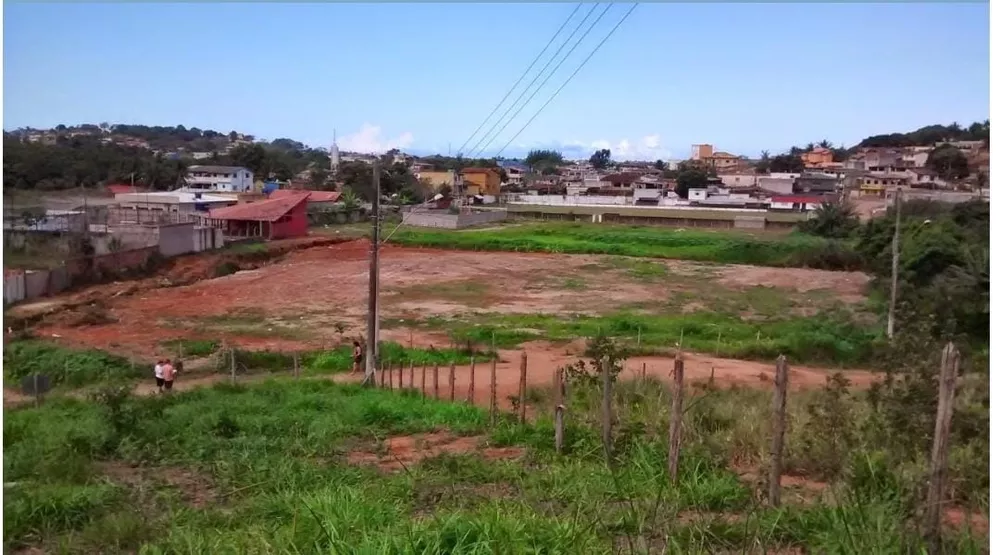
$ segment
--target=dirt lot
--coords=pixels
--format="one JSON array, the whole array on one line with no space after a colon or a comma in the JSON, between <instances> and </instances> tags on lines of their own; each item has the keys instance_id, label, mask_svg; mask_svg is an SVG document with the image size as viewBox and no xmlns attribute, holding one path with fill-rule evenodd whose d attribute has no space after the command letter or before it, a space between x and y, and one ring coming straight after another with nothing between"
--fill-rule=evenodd
<instances>
[{"instance_id":1,"label":"dirt lot","mask_svg":"<svg viewBox=\"0 0 1000 555\"><path fill-rule=\"evenodd\" d=\"M662 311L718 310L813 313L828 306L856 303L862 299L867 277L863 274L787 268L779 269L631 259L621 257L453 251L388 246L382 251L382 318L410 319L467 314L476 311L498 313L601 314L623 309ZM247 348L302 349L325 347L363 331L367 292L367 241L353 241L315 246L299 245L280 260L224 277L204 280L217 257L193 258L178 262L165 276L139 281L96 286L75 294L18 307L14 312L23 316L40 310L55 311L38 322L36 330L65 344L96 347L149 360L162 353L162 341L181 337L215 338ZM763 365L738 361L706 362L706 370L715 365L718 380L730 374L743 376L738 381L757 381ZM445 337L403 328L385 329L382 338L426 346L447 344ZM79 314L89 302L97 305L113 324L79 326ZM569 357L567 350L546 348L528 353L534 358ZM57 310L62 303L73 308Z\"/></svg>"}]
</instances>

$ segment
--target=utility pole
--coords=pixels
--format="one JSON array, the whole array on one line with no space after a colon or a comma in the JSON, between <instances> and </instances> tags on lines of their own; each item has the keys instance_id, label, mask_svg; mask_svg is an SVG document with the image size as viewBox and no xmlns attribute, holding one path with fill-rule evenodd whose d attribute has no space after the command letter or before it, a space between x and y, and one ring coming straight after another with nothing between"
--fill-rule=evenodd
<instances>
[{"instance_id":1,"label":"utility pole","mask_svg":"<svg viewBox=\"0 0 1000 555\"><path fill-rule=\"evenodd\" d=\"M371 385L375 384L376 371L379 353L378 345L379 331L378 307L379 287L379 254L380 232L380 179L379 162L377 158L372 162L373 170L373 183L374 195L372 203L372 231L370 251L369 286L366 358L364 385Z\"/></svg>"},{"instance_id":2,"label":"utility pole","mask_svg":"<svg viewBox=\"0 0 1000 555\"><path fill-rule=\"evenodd\" d=\"M887 336L890 340L894 337L895 310L897 295L899 264L900 235L901 215L901 189L897 187L894 198L895 220L895 228L892 243L892 264L890 300L887 323Z\"/></svg>"}]
</instances>

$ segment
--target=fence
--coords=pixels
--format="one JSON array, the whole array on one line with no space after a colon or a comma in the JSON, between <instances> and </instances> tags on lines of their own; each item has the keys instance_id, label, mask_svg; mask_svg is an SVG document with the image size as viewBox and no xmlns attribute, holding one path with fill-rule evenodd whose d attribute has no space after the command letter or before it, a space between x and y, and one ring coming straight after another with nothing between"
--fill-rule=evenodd
<instances>
[{"instance_id":1,"label":"fence","mask_svg":"<svg viewBox=\"0 0 1000 555\"><path fill-rule=\"evenodd\" d=\"M939 553L941 549L943 507L947 501L946 482L950 428L953 415L960 354L951 342L942 349L940 366L937 411L923 524L924 536L928 539L932 553ZM425 398L456 400L471 404L475 403L476 379L476 362L473 357L470 361L470 377L467 393L456 392L455 363L447 368L447 393L440 390L442 367L434 365L431 370L431 388L428 389L428 366L420 367L418 375L413 363L382 364L372 385L388 390L415 391ZM786 357L782 355L776 360L772 404L768 474L766 482L768 504L773 507L780 507L782 477L784 469L786 414L789 367ZM677 483L683 432L683 419L686 403L683 353L678 350L674 359L672 373L672 399L667 440L667 471L671 481ZM604 358L599 365L601 392L601 440L607 462L611 467L614 454L613 429L615 420L613 402L616 379L612 375L613 362ZM560 368L554 372L552 403L554 418L554 448L559 455L563 452L566 420L569 415L566 404L567 381L564 369ZM520 423L526 423L527 380L528 358L526 352L521 352L518 398L513 408ZM491 426L496 426L498 413L496 370L496 358L491 363L489 382L489 421ZM646 368L644 364L639 379L646 381ZM709 385L714 381L714 370ZM404 387L404 374L408 378Z\"/></svg>"}]
</instances>

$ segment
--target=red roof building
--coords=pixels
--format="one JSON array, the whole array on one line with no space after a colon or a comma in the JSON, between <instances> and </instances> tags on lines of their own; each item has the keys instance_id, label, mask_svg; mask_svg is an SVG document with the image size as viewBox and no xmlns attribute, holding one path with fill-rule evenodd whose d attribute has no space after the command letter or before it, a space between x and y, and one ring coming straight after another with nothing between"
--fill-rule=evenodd
<instances>
[{"instance_id":1,"label":"red roof building","mask_svg":"<svg viewBox=\"0 0 1000 555\"><path fill-rule=\"evenodd\" d=\"M339 199L342 193L335 191L323 191L303 189L302 190L288 189L279 189L272 192L269 197L271 199L285 198L304 193L308 193L307 203L336 203Z\"/></svg>"},{"instance_id":2,"label":"red roof building","mask_svg":"<svg viewBox=\"0 0 1000 555\"><path fill-rule=\"evenodd\" d=\"M223 229L225 235L231 237L255 237L269 239L279 239L304 236L308 234L308 223L306 208L309 192L293 192L294 194L276 198L240 204L228 207L214 209L209 212L208 219L211 226Z\"/></svg>"}]
</instances>

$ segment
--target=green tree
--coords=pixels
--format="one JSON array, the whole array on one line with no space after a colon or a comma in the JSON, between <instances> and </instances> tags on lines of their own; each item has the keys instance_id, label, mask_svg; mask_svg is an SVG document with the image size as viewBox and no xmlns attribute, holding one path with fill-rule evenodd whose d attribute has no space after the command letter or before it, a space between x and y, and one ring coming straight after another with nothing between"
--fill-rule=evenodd
<instances>
[{"instance_id":1,"label":"green tree","mask_svg":"<svg viewBox=\"0 0 1000 555\"><path fill-rule=\"evenodd\" d=\"M599 149L594 152L590 158L589 161L591 165L594 169L602 170L607 168L611 162L611 151L608 149Z\"/></svg>"},{"instance_id":2,"label":"green tree","mask_svg":"<svg viewBox=\"0 0 1000 555\"><path fill-rule=\"evenodd\" d=\"M755 169L756 173L761 174L765 174L770 172L771 162L771 157L769 151L765 150L760 153L760 158L755 165Z\"/></svg>"},{"instance_id":3,"label":"green tree","mask_svg":"<svg viewBox=\"0 0 1000 555\"><path fill-rule=\"evenodd\" d=\"M656 169L662 172L662 171L666 169L666 165L664 161L660 159L657 159L654 164L655 169Z\"/></svg>"},{"instance_id":4,"label":"green tree","mask_svg":"<svg viewBox=\"0 0 1000 555\"><path fill-rule=\"evenodd\" d=\"M799 224L800 231L829 238L846 238L856 231L859 225L859 220L852 206L846 202L825 202L813 213L811 218Z\"/></svg>"},{"instance_id":5,"label":"green tree","mask_svg":"<svg viewBox=\"0 0 1000 555\"><path fill-rule=\"evenodd\" d=\"M786 154L776 156L770 160L769 169L770 172L785 173L798 173L803 171L804 167L804 163L800 156L802 150L794 147Z\"/></svg>"},{"instance_id":6,"label":"green tree","mask_svg":"<svg viewBox=\"0 0 1000 555\"><path fill-rule=\"evenodd\" d=\"M700 165L684 161L678 169L678 173L676 179L677 182L675 190L676 194L682 198L687 199L689 190L695 188L702 188L706 187L710 176L708 171Z\"/></svg>"},{"instance_id":7,"label":"green tree","mask_svg":"<svg viewBox=\"0 0 1000 555\"><path fill-rule=\"evenodd\" d=\"M933 149L929 155L926 163L926 167L933 169L938 175L948 180L953 180L962 179L969 176L970 173L968 161L963 153L957 148L949 144L943 144Z\"/></svg>"},{"instance_id":8,"label":"green tree","mask_svg":"<svg viewBox=\"0 0 1000 555\"><path fill-rule=\"evenodd\" d=\"M545 168L554 168L564 163L562 153L552 150L531 150L525 158L525 162L532 171L541 171Z\"/></svg>"}]
</instances>

